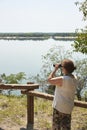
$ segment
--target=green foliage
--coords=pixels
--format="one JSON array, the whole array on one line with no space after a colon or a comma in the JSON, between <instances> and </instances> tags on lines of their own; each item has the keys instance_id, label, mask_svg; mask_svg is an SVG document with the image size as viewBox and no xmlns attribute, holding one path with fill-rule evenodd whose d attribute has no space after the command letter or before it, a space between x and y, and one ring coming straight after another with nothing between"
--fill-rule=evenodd
<instances>
[{"instance_id":1,"label":"green foliage","mask_svg":"<svg viewBox=\"0 0 87 130\"><path fill-rule=\"evenodd\" d=\"M76 63L77 68L76 71L75 71L78 78L78 82L77 95L78 100L81 100L82 99L81 92L83 89L84 88L86 88L87 86L86 84L87 80L86 81L87 77L87 58L83 58L85 59L79 60L77 58Z\"/></svg>"},{"instance_id":2,"label":"green foliage","mask_svg":"<svg viewBox=\"0 0 87 130\"><path fill-rule=\"evenodd\" d=\"M77 35L77 37L74 44L75 50L76 51L77 51L87 54L87 27L84 28L86 29L81 30L81 33L78 32ZM86 22L87 18L87 0L83 1L85 2L76 2L76 5L79 5L79 9L83 14L83 18Z\"/></svg>"},{"instance_id":3,"label":"green foliage","mask_svg":"<svg viewBox=\"0 0 87 130\"><path fill-rule=\"evenodd\" d=\"M22 81L22 80L26 79L26 74L24 72L20 72L16 74L11 74L7 76L5 75L7 74L2 74L1 76L3 80L4 83L12 84L21 83Z\"/></svg>"},{"instance_id":4,"label":"green foliage","mask_svg":"<svg viewBox=\"0 0 87 130\"><path fill-rule=\"evenodd\" d=\"M58 63L59 63L64 59L68 58L72 58L72 52L68 50L67 50L62 46L54 46L50 49L49 50L45 56L42 56L42 61L43 63L41 71L41 77L42 75L46 78L46 80L53 67L53 64ZM61 72L61 70L59 74L60 76Z\"/></svg>"},{"instance_id":5,"label":"green foliage","mask_svg":"<svg viewBox=\"0 0 87 130\"><path fill-rule=\"evenodd\" d=\"M80 52L87 54L87 33L78 33L77 37L74 43L76 44L72 45L75 47L75 51Z\"/></svg>"},{"instance_id":6,"label":"green foliage","mask_svg":"<svg viewBox=\"0 0 87 130\"><path fill-rule=\"evenodd\" d=\"M78 9L81 9L79 10L83 12L84 20L87 20L87 0L84 0L86 1L82 2L80 8Z\"/></svg>"},{"instance_id":7,"label":"green foliage","mask_svg":"<svg viewBox=\"0 0 87 130\"><path fill-rule=\"evenodd\" d=\"M76 62L77 70L76 68L76 73L78 77L81 77L81 79L85 79L83 78L87 76L87 58L83 58L85 59L79 60L77 58Z\"/></svg>"},{"instance_id":8,"label":"green foliage","mask_svg":"<svg viewBox=\"0 0 87 130\"><path fill-rule=\"evenodd\" d=\"M87 0L84 0L84 2L76 2L76 5L79 5L79 12L80 10L83 14L83 19L86 20L87 20Z\"/></svg>"}]
</instances>

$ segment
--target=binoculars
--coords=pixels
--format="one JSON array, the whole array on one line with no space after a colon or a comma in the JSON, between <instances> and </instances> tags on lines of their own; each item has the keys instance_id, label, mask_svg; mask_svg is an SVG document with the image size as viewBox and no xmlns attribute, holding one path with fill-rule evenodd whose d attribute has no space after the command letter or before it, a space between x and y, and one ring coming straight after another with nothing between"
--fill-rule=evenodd
<instances>
[{"instance_id":1,"label":"binoculars","mask_svg":"<svg viewBox=\"0 0 87 130\"><path fill-rule=\"evenodd\" d=\"M59 68L63 67L61 66L63 65L59 64ZM53 67L55 67L55 64L53 64Z\"/></svg>"}]
</instances>

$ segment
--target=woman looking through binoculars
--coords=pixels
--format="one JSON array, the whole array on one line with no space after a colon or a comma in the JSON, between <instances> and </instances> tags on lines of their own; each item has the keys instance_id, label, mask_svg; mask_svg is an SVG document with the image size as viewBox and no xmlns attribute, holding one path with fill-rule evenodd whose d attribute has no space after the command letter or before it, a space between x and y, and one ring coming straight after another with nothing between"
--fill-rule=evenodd
<instances>
[{"instance_id":1,"label":"woman looking through binoculars","mask_svg":"<svg viewBox=\"0 0 87 130\"><path fill-rule=\"evenodd\" d=\"M74 105L74 99L77 86L77 77L73 74L72 74L76 68L74 65L73 61L68 59L64 59L61 63L61 64L59 63L54 65L54 69L50 74L48 78L48 82L51 84L56 86L55 91L53 103L53 117L52 130L71 130L71 115ZM62 74L64 75L56 77L55 75L59 68L61 68Z\"/></svg>"}]
</instances>

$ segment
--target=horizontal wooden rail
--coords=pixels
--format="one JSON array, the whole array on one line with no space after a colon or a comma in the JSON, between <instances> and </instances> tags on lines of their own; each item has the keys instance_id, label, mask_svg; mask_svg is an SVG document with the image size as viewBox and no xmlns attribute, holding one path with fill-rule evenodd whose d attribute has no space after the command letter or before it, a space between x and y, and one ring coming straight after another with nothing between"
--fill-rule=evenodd
<instances>
[{"instance_id":1,"label":"horizontal wooden rail","mask_svg":"<svg viewBox=\"0 0 87 130\"><path fill-rule=\"evenodd\" d=\"M53 95L40 92L36 91L21 91L23 95L24 94L29 94L30 96L34 96L46 99L51 100L53 100L54 95L53 97Z\"/></svg>"},{"instance_id":2,"label":"horizontal wooden rail","mask_svg":"<svg viewBox=\"0 0 87 130\"><path fill-rule=\"evenodd\" d=\"M87 102L83 101L79 101L75 100L74 102L75 106L85 108L87 108Z\"/></svg>"},{"instance_id":3,"label":"horizontal wooden rail","mask_svg":"<svg viewBox=\"0 0 87 130\"><path fill-rule=\"evenodd\" d=\"M33 90L39 88L39 85L37 84L2 84L1 82L0 87L1 91L2 89L6 90L7 89L17 89L21 90L22 89Z\"/></svg>"},{"instance_id":4,"label":"horizontal wooden rail","mask_svg":"<svg viewBox=\"0 0 87 130\"><path fill-rule=\"evenodd\" d=\"M35 91L30 91L28 92L23 92L23 94L29 94L30 96L34 96L46 99L51 100L53 100L54 96L49 94L44 93ZM74 102L75 106L85 108L87 108L87 102L79 101L75 100Z\"/></svg>"}]
</instances>

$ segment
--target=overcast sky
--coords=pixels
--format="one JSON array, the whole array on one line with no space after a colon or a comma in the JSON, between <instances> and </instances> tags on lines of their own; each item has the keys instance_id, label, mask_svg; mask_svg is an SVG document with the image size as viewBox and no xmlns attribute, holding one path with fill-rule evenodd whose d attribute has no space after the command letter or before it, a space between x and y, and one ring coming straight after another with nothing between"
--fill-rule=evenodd
<instances>
[{"instance_id":1,"label":"overcast sky","mask_svg":"<svg viewBox=\"0 0 87 130\"><path fill-rule=\"evenodd\" d=\"M83 28L86 24L87 23L82 20L82 15L80 11L79 13L79 9L75 4L76 0L0 0L0 32L75 32L75 29L79 28Z\"/></svg>"}]
</instances>

